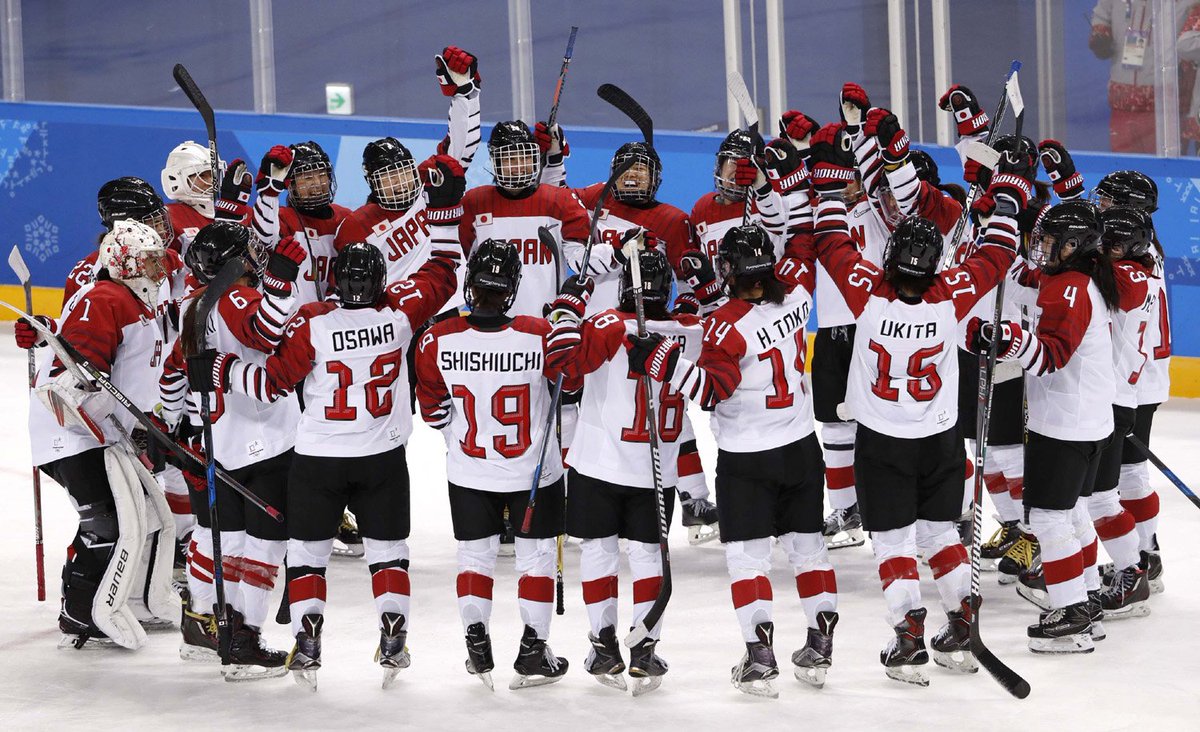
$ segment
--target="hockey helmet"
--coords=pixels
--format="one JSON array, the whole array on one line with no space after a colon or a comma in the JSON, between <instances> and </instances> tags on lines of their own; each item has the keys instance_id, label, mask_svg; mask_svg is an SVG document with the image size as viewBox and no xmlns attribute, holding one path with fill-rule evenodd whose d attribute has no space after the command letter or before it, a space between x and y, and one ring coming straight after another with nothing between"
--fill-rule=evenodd
<instances>
[{"instance_id":1,"label":"hockey helmet","mask_svg":"<svg viewBox=\"0 0 1200 732\"><path fill-rule=\"evenodd\" d=\"M900 222L890 236L885 250L883 262L885 271L890 273L895 272L914 278L929 278L935 274L942 254L943 239L941 234L934 223L919 216L909 216Z\"/></svg>"},{"instance_id":2,"label":"hockey helmet","mask_svg":"<svg viewBox=\"0 0 1200 732\"><path fill-rule=\"evenodd\" d=\"M660 249L639 249L637 254L640 273L642 298L644 303L660 303L665 305L670 296L672 284L672 271L665 254ZM634 307L633 259L624 264L621 275L619 299L621 310L631 311Z\"/></svg>"},{"instance_id":3,"label":"hockey helmet","mask_svg":"<svg viewBox=\"0 0 1200 732\"><path fill-rule=\"evenodd\" d=\"M135 177L121 177L107 182L98 190L97 207L103 225L110 231L115 220L132 219L151 226L165 243L170 243L175 237L169 214L157 192L145 180Z\"/></svg>"},{"instance_id":4,"label":"hockey helmet","mask_svg":"<svg viewBox=\"0 0 1200 732\"><path fill-rule=\"evenodd\" d=\"M192 141L185 141L177 146L169 153L161 174L162 189L168 198L191 205L209 217L213 217L213 185L220 185L220 180L212 181L211 159L209 148ZM223 175L226 167L224 161L218 159L218 177Z\"/></svg>"},{"instance_id":5,"label":"hockey helmet","mask_svg":"<svg viewBox=\"0 0 1200 732\"><path fill-rule=\"evenodd\" d=\"M1049 274L1060 271L1072 262L1100 249L1104 228L1096 206L1086 201L1075 200L1061 203L1049 209L1038 224L1030 254L1030 259L1034 265Z\"/></svg>"},{"instance_id":6,"label":"hockey helmet","mask_svg":"<svg viewBox=\"0 0 1200 732\"><path fill-rule=\"evenodd\" d=\"M249 228L237 222L217 220L200 229L190 244L184 256L184 261L186 265L201 284L208 284L227 262L235 258L242 258L249 267L251 263L250 245L251 233Z\"/></svg>"},{"instance_id":7,"label":"hockey helmet","mask_svg":"<svg viewBox=\"0 0 1200 732\"><path fill-rule=\"evenodd\" d=\"M1148 253L1153 243L1154 229L1150 214L1143 210L1129 206L1114 206L1100 212L1099 216L1103 229L1102 243L1105 250L1113 260L1137 259Z\"/></svg>"},{"instance_id":8,"label":"hockey helmet","mask_svg":"<svg viewBox=\"0 0 1200 732\"><path fill-rule=\"evenodd\" d=\"M1040 158L1036 144L1028 137L1008 134L998 136L991 146L1004 159L1005 169L1032 180L1038 172ZM978 182L982 190L986 190L990 184L992 172L991 168L983 168L980 172Z\"/></svg>"},{"instance_id":9,"label":"hockey helmet","mask_svg":"<svg viewBox=\"0 0 1200 732\"><path fill-rule=\"evenodd\" d=\"M384 293L387 268L382 252L372 244L365 242L353 242L345 246L338 255L333 267L334 291L345 307L373 307Z\"/></svg>"},{"instance_id":10,"label":"hockey helmet","mask_svg":"<svg viewBox=\"0 0 1200 732\"><path fill-rule=\"evenodd\" d=\"M161 282L166 278L168 271L165 246L155 230L146 224L130 219L114 221L111 231L105 234L101 242L97 259L97 266L106 272L111 279L123 282L150 310L156 307Z\"/></svg>"},{"instance_id":11,"label":"hockey helmet","mask_svg":"<svg viewBox=\"0 0 1200 732\"><path fill-rule=\"evenodd\" d=\"M521 278L521 262L517 248L507 242L488 238L475 247L467 264L467 271L464 284L464 296L468 305L475 307L474 289L495 291L505 294L502 311L507 311L515 299Z\"/></svg>"},{"instance_id":12,"label":"hockey helmet","mask_svg":"<svg viewBox=\"0 0 1200 732\"><path fill-rule=\"evenodd\" d=\"M363 150L363 171L371 191L368 199L385 209L402 211L408 209L421 193L422 188L418 175L415 159L407 147L394 137L388 137L369 142Z\"/></svg>"},{"instance_id":13,"label":"hockey helmet","mask_svg":"<svg viewBox=\"0 0 1200 732\"><path fill-rule=\"evenodd\" d=\"M494 181L498 187L513 192L521 191L534 187L538 184L541 168L541 152L530 129L524 122L517 120L500 122L494 126L489 136L488 145Z\"/></svg>"},{"instance_id":14,"label":"hockey helmet","mask_svg":"<svg viewBox=\"0 0 1200 732\"><path fill-rule=\"evenodd\" d=\"M300 211L312 211L331 204L336 194L336 180L330 158L319 144L314 141L306 141L291 145L293 157L288 184L288 205Z\"/></svg>"},{"instance_id":15,"label":"hockey helmet","mask_svg":"<svg viewBox=\"0 0 1200 732\"><path fill-rule=\"evenodd\" d=\"M1102 210L1114 205L1129 206L1140 209L1151 215L1157 210L1158 190L1155 181L1141 172L1130 170L1122 170L1105 175L1093 190L1093 202Z\"/></svg>"},{"instance_id":16,"label":"hockey helmet","mask_svg":"<svg viewBox=\"0 0 1200 732\"><path fill-rule=\"evenodd\" d=\"M611 161L610 174L630 160L634 161L632 165L616 182L612 194L616 200L633 204L647 204L653 202L661 182L662 163L659 156L652 146L644 142L639 141L627 143L618 148Z\"/></svg>"},{"instance_id":17,"label":"hockey helmet","mask_svg":"<svg viewBox=\"0 0 1200 732\"><path fill-rule=\"evenodd\" d=\"M742 276L760 276L773 275L776 259L774 248L765 230L757 224L734 226L724 236L718 248L717 271L725 281Z\"/></svg>"},{"instance_id":18,"label":"hockey helmet","mask_svg":"<svg viewBox=\"0 0 1200 732\"><path fill-rule=\"evenodd\" d=\"M718 194L731 201L743 200L746 194L746 187L735 183L733 177L736 159L751 158L762 153L762 138L744 129L735 129L726 136L718 148L714 172L714 185Z\"/></svg>"}]
</instances>

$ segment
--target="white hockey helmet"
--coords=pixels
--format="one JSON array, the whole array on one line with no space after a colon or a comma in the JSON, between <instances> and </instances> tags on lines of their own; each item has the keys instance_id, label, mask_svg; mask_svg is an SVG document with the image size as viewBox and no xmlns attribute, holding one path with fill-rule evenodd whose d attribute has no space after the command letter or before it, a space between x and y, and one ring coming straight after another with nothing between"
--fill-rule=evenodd
<instances>
[{"instance_id":1,"label":"white hockey helmet","mask_svg":"<svg viewBox=\"0 0 1200 732\"><path fill-rule=\"evenodd\" d=\"M213 217L212 204L212 180L206 180L205 175L211 172L209 149L193 141L185 141L177 146L169 153L161 175L161 183L165 195L170 199L188 204L196 208L209 217ZM226 167L225 161L218 159L218 175L223 175ZM215 184L220 185L219 179Z\"/></svg>"},{"instance_id":2,"label":"white hockey helmet","mask_svg":"<svg viewBox=\"0 0 1200 732\"><path fill-rule=\"evenodd\" d=\"M146 224L130 219L115 221L112 228L101 240L97 262L97 268L107 271L109 277L126 285L152 310L157 306L160 285L167 275L166 249L157 232Z\"/></svg>"}]
</instances>

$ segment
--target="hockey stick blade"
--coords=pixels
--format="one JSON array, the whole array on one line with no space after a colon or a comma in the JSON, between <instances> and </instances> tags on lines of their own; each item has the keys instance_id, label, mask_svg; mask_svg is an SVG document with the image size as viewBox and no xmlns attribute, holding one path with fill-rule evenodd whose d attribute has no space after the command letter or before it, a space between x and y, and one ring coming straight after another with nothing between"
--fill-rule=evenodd
<instances>
[{"instance_id":1,"label":"hockey stick blade","mask_svg":"<svg viewBox=\"0 0 1200 732\"><path fill-rule=\"evenodd\" d=\"M651 118L641 105L634 100L630 95L615 85L606 83L601 85L597 90L598 96L619 110L635 123L641 132L645 142L648 146L653 146L653 122Z\"/></svg>"},{"instance_id":2,"label":"hockey stick blade","mask_svg":"<svg viewBox=\"0 0 1200 732\"><path fill-rule=\"evenodd\" d=\"M215 118L213 109L185 67L181 64L175 64L173 71L173 77L202 117L210 140L215 140L216 136Z\"/></svg>"},{"instance_id":3,"label":"hockey stick blade","mask_svg":"<svg viewBox=\"0 0 1200 732\"><path fill-rule=\"evenodd\" d=\"M8 262L21 284L24 285L30 281L30 273L17 245L14 245L9 255Z\"/></svg>"},{"instance_id":4,"label":"hockey stick blade","mask_svg":"<svg viewBox=\"0 0 1200 732\"><path fill-rule=\"evenodd\" d=\"M730 93L734 98L747 122L747 126L753 131L757 132L759 124L759 118L757 108L746 85L745 81L740 72L730 71L727 77L727 86Z\"/></svg>"}]
</instances>

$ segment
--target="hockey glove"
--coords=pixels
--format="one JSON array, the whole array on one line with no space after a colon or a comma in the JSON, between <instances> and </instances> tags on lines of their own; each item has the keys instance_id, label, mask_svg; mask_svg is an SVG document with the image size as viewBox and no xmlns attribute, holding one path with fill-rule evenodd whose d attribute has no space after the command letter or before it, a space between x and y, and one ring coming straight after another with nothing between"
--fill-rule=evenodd
<instances>
[{"instance_id":1,"label":"hockey glove","mask_svg":"<svg viewBox=\"0 0 1200 732\"><path fill-rule=\"evenodd\" d=\"M783 138L777 138L767 145L765 153L766 172L773 185L779 193L786 195L808 184L809 176L801 154L794 144Z\"/></svg>"},{"instance_id":2,"label":"hockey glove","mask_svg":"<svg viewBox=\"0 0 1200 732\"><path fill-rule=\"evenodd\" d=\"M546 158L548 165L561 165L564 158L570 155L569 146L565 139L565 133L560 125L555 124L552 131L545 122L536 122L534 130L535 140L541 152Z\"/></svg>"},{"instance_id":3,"label":"hockey glove","mask_svg":"<svg viewBox=\"0 0 1200 732\"><path fill-rule=\"evenodd\" d=\"M292 284L296 281L300 266L308 259L304 248L290 235L283 238L271 253L262 280L264 292L272 296L282 298L290 296L292 292Z\"/></svg>"},{"instance_id":4,"label":"hockey glove","mask_svg":"<svg viewBox=\"0 0 1200 732\"><path fill-rule=\"evenodd\" d=\"M907 134L901 127L895 115L888 110L880 108L873 108L867 114L863 129L865 134L877 138L881 155L888 169L892 170L901 165L907 160L909 151L909 138Z\"/></svg>"},{"instance_id":5,"label":"hockey glove","mask_svg":"<svg viewBox=\"0 0 1200 732\"><path fill-rule=\"evenodd\" d=\"M976 97L970 89L964 86L956 84L950 87L939 99L938 106L941 110L953 113L957 126L957 131L960 136L972 135L986 131L990 120L987 114L982 109Z\"/></svg>"},{"instance_id":6,"label":"hockey glove","mask_svg":"<svg viewBox=\"0 0 1200 732\"><path fill-rule=\"evenodd\" d=\"M699 315L700 311L700 303L697 297L691 293L679 293L676 298L671 312L674 315Z\"/></svg>"},{"instance_id":7,"label":"hockey glove","mask_svg":"<svg viewBox=\"0 0 1200 732\"><path fill-rule=\"evenodd\" d=\"M207 349L187 357L187 372L189 389L194 392L214 392L214 366L219 353L214 349Z\"/></svg>"},{"instance_id":8,"label":"hockey glove","mask_svg":"<svg viewBox=\"0 0 1200 732\"><path fill-rule=\"evenodd\" d=\"M628 355L630 371L640 375L647 375L659 382L670 380L682 350L678 342L657 333L649 333L643 337L633 334L627 336L629 347Z\"/></svg>"},{"instance_id":9,"label":"hockey glove","mask_svg":"<svg viewBox=\"0 0 1200 732\"><path fill-rule=\"evenodd\" d=\"M1019 324L1009 321L1001 321L997 344L997 359L1001 361L1012 359L1019 354L1026 342L1027 336ZM968 324L966 334L966 348L971 352L979 354L987 354L993 340L993 324L977 316L971 318Z\"/></svg>"},{"instance_id":10,"label":"hockey glove","mask_svg":"<svg viewBox=\"0 0 1200 732\"><path fill-rule=\"evenodd\" d=\"M255 182L257 193L261 196L278 196L286 187L293 158L293 152L288 146L277 145L272 147L262 159Z\"/></svg>"},{"instance_id":11,"label":"hockey glove","mask_svg":"<svg viewBox=\"0 0 1200 732\"><path fill-rule=\"evenodd\" d=\"M216 203L216 220L243 221L250 211L249 203L251 192L253 188L253 177L248 170L245 161L236 158L229 165L220 182L219 197Z\"/></svg>"},{"instance_id":12,"label":"hockey glove","mask_svg":"<svg viewBox=\"0 0 1200 732\"><path fill-rule=\"evenodd\" d=\"M457 225L462 215L462 199L466 188L465 172L458 160L449 155L435 155L424 161L418 167L418 173L425 190L428 202L427 219L432 223L440 225Z\"/></svg>"},{"instance_id":13,"label":"hockey glove","mask_svg":"<svg viewBox=\"0 0 1200 732\"><path fill-rule=\"evenodd\" d=\"M844 193L846 187L856 179L856 162L852 151L850 139L845 133L841 125L829 124L822 128L812 136L811 152L809 161L813 188L822 196L841 197Z\"/></svg>"},{"instance_id":14,"label":"hockey glove","mask_svg":"<svg viewBox=\"0 0 1200 732\"><path fill-rule=\"evenodd\" d=\"M18 347L26 350L47 345L45 337L39 332L23 317L16 321L14 328L14 335ZM43 315L34 315L35 320L48 328L53 332L57 332L57 323L52 319Z\"/></svg>"},{"instance_id":15,"label":"hockey glove","mask_svg":"<svg viewBox=\"0 0 1200 732\"><path fill-rule=\"evenodd\" d=\"M697 251L684 253L680 260L680 269L685 277L685 281L692 289L695 297L701 305L710 305L720 298L722 293L722 287L718 282L711 262L708 257Z\"/></svg>"},{"instance_id":16,"label":"hockey glove","mask_svg":"<svg viewBox=\"0 0 1200 732\"><path fill-rule=\"evenodd\" d=\"M1063 200L1072 200L1080 197L1084 191L1083 178L1077 171L1071 155L1059 141L1048 139L1038 143L1039 157L1052 183L1055 193Z\"/></svg>"},{"instance_id":17,"label":"hockey glove","mask_svg":"<svg viewBox=\"0 0 1200 732\"><path fill-rule=\"evenodd\" d=\"M779 121L780 136L790 141L797 149L803 157L807 157L810 136L821 127L815 119L799 111L791 110L782 115Z\"/></svg>"},{"instance_id":18,"label":"hockey glove","mask_svg":"<svg viewBox=\"0 0 1200 732\"><path fill-rule=\"evenodd\" d=\"M478 72L478 62L475 56L455 46L447 46L441 54L435 56L435 72L442 92L445 96L462 95L467 95L481 88L481 78Z\"/></svg>"},{"instance_id":19,"label":"hockey glove","mask_svg":"<svg viewBox=\"0 0 1200 732\"><path fill-rule=\"evenodd\" d=\"M568 314L578 319L582 319L586 310L587 305L594 290L594 280L590 277L581 277L577 275L572 275L563 283L557 297L552 304L550 318L553 322L564 314Z\"/></svg>"},{"instance_id":20,"label":"hockey glove","mask_svg":"<svg viewBox=\"0 0 1200 732\"><path fill-rule=\"evenodd\" d=\"M737 185L745 187L749 190L753 190L755 197L762 198L770 193L771 187L764 170L765 161L757 156L749 158L739 158L735 160L736 167L734 177L734 181Z\"/></svg>"},{"instance_id":21,"label":"hockey glove","mask_svg":"<svg viewBox=\"0 0 1200 732\"><path fill-rule=\"evenodd\" d=\"M844 123L847 134L852 135L858 135L871 104L866 91L860 85L850 82L846 82L841 89L840 98L840 112L841 118Z\"/></svg>"}]
</instances>

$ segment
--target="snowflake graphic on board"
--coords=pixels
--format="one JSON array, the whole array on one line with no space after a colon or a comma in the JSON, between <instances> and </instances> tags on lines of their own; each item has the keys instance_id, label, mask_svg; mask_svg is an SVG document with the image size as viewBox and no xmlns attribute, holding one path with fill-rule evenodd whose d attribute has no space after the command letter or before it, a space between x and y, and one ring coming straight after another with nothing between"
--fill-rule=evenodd
<instances>
[{"instance_id":1,"label":"snowflake graphic on board","mask_svg":"<svg viewBox=\"0 0 1200 732\"><path fill-rule=\"evenodd\" d=\"M0 189L7 190L10 197L15 197L18 189L27 185L44 173L50 172L48 128L46 123L7 119L0 119L0 131L15 133L15 138L25 140L24 144L0 148L0 166L9 171L0 182ZM7 139L11 135L3 135Z\"/></svg>"},{"instance_id":2,"label":"snowflake graphic on board","mask_svg":"<svg viewBox=\"0 0 1200 732\"><path fill-rule=\"evenodd\" d=\"M59 252L59 227L40 214L33 221L24 225L25 235L25 250L43 262Z\"/></svg>"}]
</instances>

